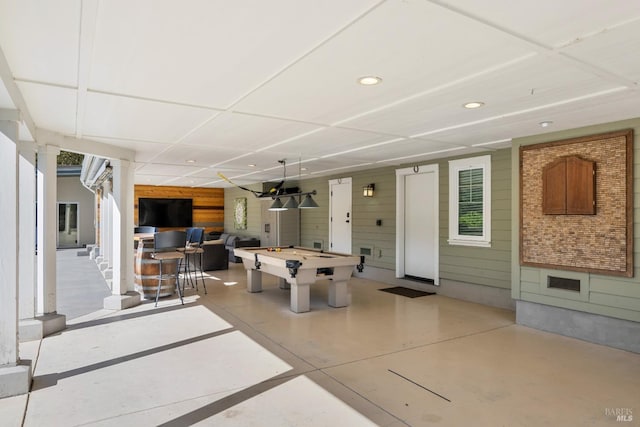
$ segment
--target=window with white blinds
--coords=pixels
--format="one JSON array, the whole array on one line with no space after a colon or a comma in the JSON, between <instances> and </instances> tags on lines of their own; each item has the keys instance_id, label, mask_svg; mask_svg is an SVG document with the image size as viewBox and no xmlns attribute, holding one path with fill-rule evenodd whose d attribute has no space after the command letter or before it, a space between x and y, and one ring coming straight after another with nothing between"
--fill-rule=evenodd
<instances>
[{"instance_id":1,"label":"window with white blinds","mask_svg":"<svg viewBox=\"0 0 640 427\"><path fill-rule=\"evenodd\" d=\"M489 247L491 243L490 236L491 212L491 157L487 155L472 158L449 161L449 192L450 196L449 207L449 243L455 245L464 245Z\"/></svg>"}]
</instances>

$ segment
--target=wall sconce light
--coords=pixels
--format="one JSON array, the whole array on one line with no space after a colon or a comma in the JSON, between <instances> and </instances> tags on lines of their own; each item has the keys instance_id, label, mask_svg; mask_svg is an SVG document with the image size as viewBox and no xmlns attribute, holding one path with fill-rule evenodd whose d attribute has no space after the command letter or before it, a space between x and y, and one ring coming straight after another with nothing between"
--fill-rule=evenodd
<instances>
[{"instance_id":1,"label":"wall sconce light","mask_svg":"<svg viewBox=\"0 0 640 427\"><path fill-rule=\"evenodd\" d=\"M366 186L363 187L363 196L366 197L373 197L375 188L375 184L371 183Z\"/></svg>"}]
</instances>

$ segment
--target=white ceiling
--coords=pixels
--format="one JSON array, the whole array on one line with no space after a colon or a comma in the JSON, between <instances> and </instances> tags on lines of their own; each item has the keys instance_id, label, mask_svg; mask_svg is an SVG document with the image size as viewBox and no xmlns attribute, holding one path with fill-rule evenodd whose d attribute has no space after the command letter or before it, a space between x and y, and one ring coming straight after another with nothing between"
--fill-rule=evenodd
<instances>
[{"instance_id":1,"label":"white ceiling","mask_svg":"<svg viewBox=\"0 0 640 427\"><path fill-rule=\"evenodd\" d=\"M298 175L301 166L303 178L458 155L509 146L512 138L640 116L640 0L543 0L531 1L493 0L325 0L321 1L287 0L107 0L0 0L0 47L4 58L0 63L0 108L18 108L34 122L36 128L79 139L91 154L91 140L135 150L136 183L145 184L226 187L217 172L244 184L281 178L283 172L278 160L287 159L287 176ZM382 84L366 87L356 81L365 74L382 77ZM461 106L468 101L484 101L483 108L468 110ZM543 129L538 123L550 120L554 125ZM27 126L20 127L26 139Z\"/></svg>"}]
</instances>

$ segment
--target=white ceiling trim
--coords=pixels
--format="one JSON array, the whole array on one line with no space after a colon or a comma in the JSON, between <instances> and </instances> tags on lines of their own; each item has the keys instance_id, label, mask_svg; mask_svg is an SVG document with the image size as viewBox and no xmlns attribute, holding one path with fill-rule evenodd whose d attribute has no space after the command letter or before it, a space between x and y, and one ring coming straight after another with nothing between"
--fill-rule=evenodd
<instances>
[{"instance_id":1,"label":"white ceiling trim","mask_svg":"<svg viewBox=\"0 0 640 427\"><path fill-rule=\"evenodd\" d=\"M25 78L15 77L14 80L17 83L24 83L43 86L57 88L73 90L77 90L78 89L77 85L68 85L68 84L48 82L37 80Z\"/></svg>"},{"instance_id":2,"label":"white ceiling trim","mask_svg":"<svg viewBox=\"0 0 640 427\"><path fill-rule=\"evenodd\" d=\"M335 127L340 126L345 127L345 124L363 117L379 112L390 109L397 106L425 96L436 94L464 83L472 82L484 76L489 75L498 71L509 68L517 64L525 61L537 55L537 53L530 53L509 61L490 67L478 72L466 76L426 90L415 94L384 105L378 108L372 109L333 123L330 125Z\"/></svg>"},{"instance_id":3,"label":"white ceiling trim","mask_svg":"<svg viewBox=\"0 0 640 427\"><path fill-rule=\"evenodd\" d=\"M377 161L374 163L394 163L400 161L405 161L414 158L420 158L430 156L462 150L468 149L470 147L463 146L461 147L456 147L428 152L399 157Z\"/></svg>"},{"instance_id":4,"label":"white ceiling trim","mask_svg":"<svg viewBox=\"0 0 640 427\"><path fill-rule=\"evenodd\" d=\"M320 156L320 158L324 159L333 157L346 154L375 148L397 142L407 139L403 137L399 137L390 140L377 143L361 147L358 147L351 149L333 153L326 155Z\"/></svg>"},{"instance_id":5,"label":"white ceiling trim","mask_svg":"<svg viewBox=\"0 0 640 427\"><path fill-rule=\"evenodd\" d=\"M502 119L544 110L573 103L629 90L628 88L624 87L615 88L598 92L557 102L512 112L510 113L506 113L470 122L463 123L456 125L437 129L409 136L411 138L417 138L440 133L456 129L472 126Z\"/></svg>"},{"instance_id":6,"label":"white ceiling trim","mask_svg":"<svg viewBox=\"0 0 640 427\"><path fill-rule=\"evenodd\" d=\"M627 25L637 23L640 21L640 17L635 17L613 24L608 25L607 28L594 31L582 35L580 38L571 40L563 44L556 47L556 49L561 50L573 46L591 38L618 28L623 27Z\"/></svg>"},{"instance_id":7,"label":"white ceiling trim","mask_svg":"<svg viewBox=\"0 0 640 427\"><path fill-rule=\"evenodd\" d=\"M543 55L550 57L556 57L569 63L584 71L590 72L603 78L611 82L632 88L636 86L635 82L629 80L624 77L603 69L592 64L587 63L562 52L563 47L555 47L546 45L532 39L520 33L508 29L502 26L473 14L462 10L440 0L426 0L432 3L457 14L484 25L520 41L530 48ZM603 31L598 31L591 34L582 36L580 42L601 33ZM612 28L624 25L624 23L617 23ZM629 19L627 23L635 22L638 19Z\"/></svg>"},{"instance_id":8,"label":"white ceiling trim","mask_svg":"<svg viewBox=\"0 0 640 427\"><path fill-rule=\"evenodd\" d=\"M117 97L128 98L128 99L145 101L176 106L183 107L187 107L200 109L209 110L213 112L223 112L227 110L204 105L193 104L156 98L134 95L122 93L111 91L100 90L96 89L88 89L86 93L93 93L103 95L107 95Z\"/></svg>"},{"instance_id":9,"label":"white ceiling trim","mask_svg":"<svg viewBox=\"0 0 640 427\"><path fill-rule=\"evenodd\" d=\"M210 166L212 168L223 165L230 162L244 158L254 154L254 152L249 152L251 153L247 153L231 158L221 162L216 163Z\"/></svg>"},{"instance_id":10,"label":"white ceiling trim","mask_svg":"<svg viewBox=\"0 0 640 427\"><path fill-rule=\"evenodd\" d=\"M388 0L381 0L344 26L320 42L300 56L286 65L257 85L234 100L226 109L231 110L235 106L263 87L283 74L288 70L304 60L306 58L310 56L351 27L385 3Z\"/></svg>"},{"instance_id":11,"label":"white ceiling trim","mask_svg":"<svg viewBox=\"0 0 640 427\"><path fill-rule=\"evenodd\" d=\"M511 138L639 117L638 88L640 61L635 53L640 45L640 2L621 0L613 7L608 0L575 0L514 3L501 0L359 0L347 3L333 0L310 7L288 0L272 0L268 5L252 0L253 9L238 3L195 1L187 6L149 0L132 3L124 1L76 0L56 6L36 0L13 0L0 5L0 77L0 108L18 109L29 126L21 123L20 131L69 150L125 158L135 153L136 174L154 185L164 183L229 186L213 175L220 171L247 184L276 179L282 174L280 159L299 158L313 176L423 160L509 147ZM357 84L358 76L379 75L383 84L369 88ZM483 101L482 110L462 110L466 101ZM539 128L542 120L553 120L553 128Z\"/></svg>"},{"instance_id":12,"label":"white ceiling trim","mask_svg":"<svg viewBox=\"0 0 640 427\"><path fill-rule=\"evenodd\" d=\"M91 65L99 4L98 0L84 0L81 4L81 16L79 32L78 61L78 77L77 88L76 127L75 137L82 138L83 134L83 127L86 109L88 84L90 79Z\"/></svg>"},{"instance_id":13,"label":"white ceiling trim","mask_svg":"<svg viewBox=\"0 0 640 427\"><path fill-rule=\"evenodd\" d=\"M264 151L296 140L301 139L310 135L323 131L328 128L326 126L321 128L312 130L284 140L268 146L263 147L254 151L257 152L255 153Z\"/></svg>"},{"instance_id":14,"label":"white ceiling trim","mask_svg":"<svg viewBox=\"0 0 640 427\"><path fill-rule=\"evenodd\" d=\"M329 173L347 169L352 170L359 168L362 168L370 166L374 163L371 162L365 162L367 163L362 163L354 165L351 165L333 168L323 170L319 171L314 171L310 173L310 175L314 175L327 174Z\"/></svg>"},{"instance_id":15,"label":"white ceiling trim","mask_svg":"<svg viewBox=\"0 0 640 427\"><path fill-rule=\"evenodd\" d=\"M77 138L73 136L68 136L42 129L37 129L35 136L38 145L53 145L58 147L63 150L68 151L85 154L90 154L99 157L126 160L133 162L135 157L135 152L132 150L108 144L98 142L83 138Z\"/></svg>"}]
</instances>

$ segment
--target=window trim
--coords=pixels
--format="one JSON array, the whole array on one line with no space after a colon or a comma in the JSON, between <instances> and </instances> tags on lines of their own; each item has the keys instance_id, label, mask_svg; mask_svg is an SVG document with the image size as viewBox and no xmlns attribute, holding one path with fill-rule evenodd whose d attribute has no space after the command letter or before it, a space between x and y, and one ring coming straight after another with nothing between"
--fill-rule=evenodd
<instances>
[{"instance_id":1,"label":"window trim","mask_svg":"<svg viewBox=\"0 0 640 427\"><path fill-rule=\"evenodd\" d=\"M448 243L451 245L457 245L483 247L491 247L491 155L485 155L483 156L453 160L449 160L449 236ZM470 169L483 169L483 232L481 236L472 236L460 235L458 231L459 227L458 219L459 203L459 171Z\"/></svg>"}]
</instances>

